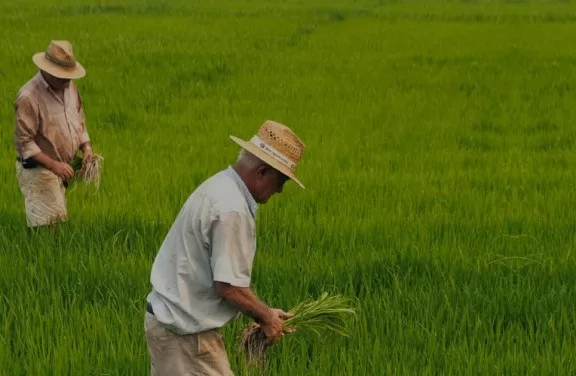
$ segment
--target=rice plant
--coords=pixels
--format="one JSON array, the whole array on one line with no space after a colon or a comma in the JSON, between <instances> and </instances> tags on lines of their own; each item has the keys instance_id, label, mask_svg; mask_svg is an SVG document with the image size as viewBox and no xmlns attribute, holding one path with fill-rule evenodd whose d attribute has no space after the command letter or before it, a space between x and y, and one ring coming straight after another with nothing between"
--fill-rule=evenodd
<instances>
[{"instance_id":1,"label":"rice plant","mask_svg":"<svg viewBox=\"0 0 576 376\"><path fill-rule=\"evenodd\" d=\"M104 158L98 154L92 154L85 158L78 156L75 157L70 164L74 171L74 177L71 183L76 183L83 180L88 187L93 186L97 192L100 188L101 176L101 170Z\"/></svg>"},{"instance_id":2,"label":"rice plant","mask_svg":"<svg viewBox=\"0 0 576 376\"><path fill-rule=\"evenodd\" d=\"M331 332L343 336L347 336L346 330L347 314L356 317L358 311L354 306L355 300L341 295L329 296L326 291L316 300L309 299L298 304L289 311L293 316L285 320L283 330L285 333L308 332L314 333L320 337L322 332ZM261 367L265 366L266 351L270 348L270 344L260 325L256 323L252 323L244 328L240 337L239 345L245 352L248 364L253 364Z\"/></svg>"}]
</instances>

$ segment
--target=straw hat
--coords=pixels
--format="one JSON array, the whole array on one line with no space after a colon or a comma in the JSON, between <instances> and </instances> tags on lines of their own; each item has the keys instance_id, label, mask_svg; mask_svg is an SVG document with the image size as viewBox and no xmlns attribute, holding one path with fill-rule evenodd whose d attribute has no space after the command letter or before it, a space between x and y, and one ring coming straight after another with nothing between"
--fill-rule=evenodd
<instances>
[{"instance_id":1,"label":"straw hat","mask_svg":"<svg viewBox=\"0 0 576 376\"><path fill-rule=\"evenodd\" d=\"M305 186L295 177L295 168L303 154L304 144L295 134L291 129L280 123L269 120L262 124L257 134L252 137L249 142L242 140L234 136L229 137L243 148L274 168L287 176L298 184L302 189Z\"/></svg>"},{"instance_id":2,"label":"straw hat","mask_svg":"<svg viewBox=\"0 0 576 376\"><path fill-rule=\"evenodd\" d=\"M67 41L51 41L46 51L37 53L33 56L33 60L37 67L53 76L64 79L77 79L85 76L85 68L78 62L77 62L72 50L72 45Z\"/></svg>"}]
</instances>

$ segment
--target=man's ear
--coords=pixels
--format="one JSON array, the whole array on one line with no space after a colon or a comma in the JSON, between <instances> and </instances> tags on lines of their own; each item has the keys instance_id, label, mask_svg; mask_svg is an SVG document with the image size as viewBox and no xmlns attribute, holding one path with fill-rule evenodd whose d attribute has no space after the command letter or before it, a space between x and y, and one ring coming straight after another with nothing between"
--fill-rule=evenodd
<instances>
[{"instance_id":1,"label":"man's ear","mask_svg":"<svg viewBox=\"0 0 576 376\"><path fill-rule=\"evenodd\" d=\"M264 164L261 164L257 167L256 172L257 176L260 177L264 177L268 172L268 166Z\"/></svg>"}]
</instances>

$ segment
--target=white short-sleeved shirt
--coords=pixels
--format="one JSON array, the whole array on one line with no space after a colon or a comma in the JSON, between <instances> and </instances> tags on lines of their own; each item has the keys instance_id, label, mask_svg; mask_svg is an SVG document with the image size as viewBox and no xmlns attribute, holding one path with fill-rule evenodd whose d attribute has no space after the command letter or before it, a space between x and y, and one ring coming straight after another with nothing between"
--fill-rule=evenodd
<instances>
[{"instance_id":1,"label":"white short-sleeved shirt","mask_svg":"<svg viewBox=\"0 0 576 376\"><path fill-rule=\"evenodd\" d=\"M164 240L153 264L150 279L153 288L146 300L152 305L156 318L174 332L181 334L191 334L224 326L239 314L238 310L216 293L215 281L226 282L239 287L250 287L252 264L256 249L256 238L255 215L257 205L244 183L231 166L202 183L188 198Z\"/></svg>"}]
</instances>

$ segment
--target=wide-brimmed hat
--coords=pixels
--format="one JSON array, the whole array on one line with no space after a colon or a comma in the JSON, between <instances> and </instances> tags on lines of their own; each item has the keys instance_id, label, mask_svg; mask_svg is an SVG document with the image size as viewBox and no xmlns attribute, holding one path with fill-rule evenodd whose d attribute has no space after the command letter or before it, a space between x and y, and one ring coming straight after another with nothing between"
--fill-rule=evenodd
<instances>
[{"instance_id":1,"label":"wide-brimmed hat","mask_svg":"<svg viewBox=\"0 0 576 376\"><path fill-rule=\"evenodd\" d=\"M252 137L249 141L245 141L234 136L229 137L246 150L285 175L294 181L302 188L305 187L295 175L296 166L302 157L305 145L290 128L280 123L269 120L262 124L257 134Z\"/></svg>"},{"instance_id":2,"label":"wide-brimmed hat","mask_svg":"<svg viewBox=\"0 0 576 376\"><path fill-rule=\"evenodd\" d=\"M46 51L37 53L33 55L33 60L37 67L53 76L64 79L76 79L84 77L86 73L84 68L76 59L72 50L72 46L69 42L64 40L65 41L51 41Z\"/></svg>"}]
</instances>

